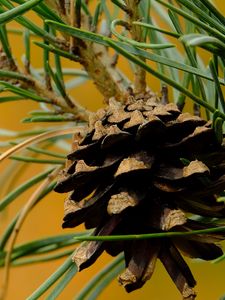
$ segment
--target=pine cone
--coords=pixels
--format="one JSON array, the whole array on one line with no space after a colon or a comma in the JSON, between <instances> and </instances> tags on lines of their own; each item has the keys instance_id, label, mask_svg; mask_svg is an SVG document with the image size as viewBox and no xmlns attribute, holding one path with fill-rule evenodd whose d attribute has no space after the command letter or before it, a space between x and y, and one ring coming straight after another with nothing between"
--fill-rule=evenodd
<instances>
[{"instance_id":1,"label":"pine cone","mask_svg":"<svg viewBox=\"0 0 225 300\"><path fill-rule=\"evenodd\" d=\"M87 133L68 157L70 164L64 171L63 176L56 186L55 190L60 193L71 192L65 203L65 214L63 228L71 228L85 222L86 228L95 228L94 235L111 235L138 234L171 231L188 231L208 228L212 226L209 222L210 218L225 218L225 205L216 201L216 196L225 189L225 178L224 171L225 149L218 141L210 123L199 117L186 113L181 113L175 104L171 103L164 105L152 97L148 99L131 100L124 105L111 99L108 108L100 110L91 116ZM161 261L182 295L184 299L195 299L193 288L196 283L192 274L181 254L194 258L199 258L205 260L212 260L222 255L222 250L216 243L225 238L222 233L199 235L155 239L127 241L101 242L92 241L83 243L76 251L73 259L80 270L92 265L104 250L114 257L123 251L125 256L126 269L119 277L119 281L125 288L129 292L139 288L152 276L157 258ZM198 215L203 217L200 222L186 216L186 211L189 216Z\"/></svg>"}]
</instances>

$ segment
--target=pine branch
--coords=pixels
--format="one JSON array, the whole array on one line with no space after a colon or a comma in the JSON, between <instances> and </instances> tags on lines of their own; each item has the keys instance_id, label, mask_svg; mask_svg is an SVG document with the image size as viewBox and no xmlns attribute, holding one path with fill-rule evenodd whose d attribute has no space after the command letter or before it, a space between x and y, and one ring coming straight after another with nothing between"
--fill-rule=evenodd
<instances>
[{"instance_id":1,"label":"pine branch","mask_svg":"<svg viewBox=\"0 0 225 300\"><path fill-rule=\"evenodd\" d=\"M98 89L102 94L107 102L110 97L115 97L118 101L125 101L129 94L119 71L116 67L113 62L113 58L108 53L107 47L102 46L91 42L73 38L73 44L70 48L74 48L74 53L80 57L80 62L94 82ZM58 2L49 0L47 2L50 7L55 9L59 11L63 21L67 24L71 26L71 20L70 15L66 14L65 3L62 1ZM90 16L86 14L81 9L81 16L80 27L91 31ZM68 36L64 35L65 41L70 42L71 40ZM73 22L76 24L77 20L76 21L76 15Z\"/></svg>"},{"instance_id":2,"label":"pine branch","mask_svg":"<svg viewBox=\"0 0 225 300\"><path fill-rule=\"evenodd\" d=\"M223 126L225 119L224 91L225 43L224 17L209 0L178 0L174 1L154 0L102 0L97 2L85 0L2 0L0 4L0 94L0 102L13 105L16 101L33 100L38 107L22 119L23 123L45 122L45 127L32 128L22 132L0 128L0 147L7 147L6 152L1 151L0 162L7 158L33 164L42 164L43 168L40 173L19 185L15 184L24 171L15 162L3 172L2 185L4 186L0 208L3 212L26 191L42 180L45 180L33 193L23 208L18 210L7 226L0 241L0 266L5 268L5 284L2 293L6 291L10 266L20 265L51 260L71 254L73 250L65 248L81 241L86 241L28 299L37 299L55 284L46 299L53 299L61 293L77 271L93 263L104 249L113 255L123 251L126 259L126 269L120 276L119 282L129 291L141 287L153 273L156 259L160 259L185 299L194 299L195 294L192 288L195 282L187 266L179 254L187 246L184 252L202 259L214 259L222 254L221 250L215 243L224 239L225 193ZM14 247L17 236L25 219L33 207L54 188L59 192L72 191L65 203L65 215L63 227L72 227L84 223L87 228L97 227L95 232L42 238ZM70 91L91 78L109 105L95 114L91 113L70 95ZM119 257L98 275L84 289L78 297L94 299L123 268ZM208 119L212 119L212 125L201 118L181 113L173 103L167 103L172 89L175 101L183 109L186 97L191 103L192 113L200 115L201 108L205 107ZM18 63L10 45L8 34L21 35L24 44L23 67ZM150 74L168 86L163 86L160 99L146 87L146 74ZM52 165L64 165L67 153L71 151L71 137L74 133L72 149L58 183L52 177ZM132 84L118 66L118 61L122 57L130 66L135 76ZM38 70L32 66L33 46L42 52L42 64ZM13 17L19 25L19 29L7 28ZM22 15L30 11L36 15L38 22L32 20L29 14ZM203 57L199 47L208 52L208 61ZM70 60L70 69L64 67L64 59ZM111 96L126 104L116 103ZM46 127L46 122L51 122L51 127ZM90 119L89 132L86 125ZM117 30L117 26L122 26L122 31ZM223 255L216 260L225 259ZM81 69L76 69L79 62ZM66 126L61 122L69 122ZM103 215L104 221L99 223Z\"/></svg>"},{"instance_id":3,"label":"pine branch","mask_svg":"<svg viewBox=\"0 0 225 300\"><path fill-rule=\"evenodd\" d=\"M49 103L58 107L64 112L71 113L74 115L77 121L87 121L89 116L89 112L80 105L73 100L72 99L69 106L64 95L64 97L58 95L51 89L46 89L46 86L36 79L30 74L27 74L27 72L23 72L22 70L18 68L14 61L9 61L2 52L2 61L0 62L2 66L0 72L0 79L11 83L16 85L20 84L20 87L25 90L33 90L37 96L44 99L48 99Z\"/></svg>"}]
</instances>

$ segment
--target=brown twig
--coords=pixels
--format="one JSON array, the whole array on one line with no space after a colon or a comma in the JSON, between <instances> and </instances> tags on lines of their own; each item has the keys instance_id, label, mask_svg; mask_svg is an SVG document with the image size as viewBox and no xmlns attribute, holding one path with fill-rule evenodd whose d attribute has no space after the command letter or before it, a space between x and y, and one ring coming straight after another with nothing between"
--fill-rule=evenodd
<instances>
[{"instance_id":1,"label":"brown twig","mask_svg":"<svg viewBox=\"0 0 225 300\"><path fill-rule=\"evenodd\" d=\"M193 105L193 109L194 115L200 117L201 116L201 112L200 107L198 104L194 103Z\"/></svg>"},{"instance_id":2,"label":"brown twig","mask_svg":"<svg viewBox=\"0 0 225 300\"><path fill-rule=\"evenodd\" d=\"M72 27L75 26L75 13L74 4L74 0L70 0L70 24ZM72 35L70 38L70 52L73 53L75 52L75 46L76 44L75 39ZM80 28L80 23L79 21L76 22L77 24L76 23L77 27L79 22L79 26Z\"/></svg>"},{"instance_id":3,"label":"brown twig","mask_svg":"<svg viewBox=\"0 0 225 300\"><path fill-rule=\"evenodd\" d=\"M76 45L76 52L80 57L80 62L94 82L96 86L107 101L111 97L115 97L119 101L125 101L129 95L127 88L121 75L119 70L112 63L112 59L106 47L95 43L79 39L75 39ZM69 25L71 25L71 20L69 15L64 14L62 9L58 2L54 0L46 0L46 2L51 8L56 10L60 15L63 21ZM80 27L91 30L90 26L90 21L89 17L81 11L80 22ZM65 39L69 43L70 37L63 35ZM75 15L75 25L77 23Z\"/></svg>"},{"instance_id":4,"label":"brown twig","mask_svg":"<svg viewBox=\"0 0 225 300\"><path fill-rule=\"evenodd\" d=\"M78 52L81 59L81 63L89 75L93 80L96 86L101 93L104 97L107 102L110 97L115 97L117 100L122 102L127 100L128 94L126 86L124 85L124 81L119 71L114 64L112 64L113 59L109 54L107 47L94 43L87 41L77 41ZM81 26L87 30L91 30L88 16L82 14L82 18Z\"/></svg>"},{"instance_id":5,"label":"brown twig","mask_svg":"<svg viewBox=\"0 0 225 300\"><path fill-rule=\"evenodd\" d=\"M19 80L17 79L2 77L0 79L9 82L14 85L18 85L19 82L22 88L34 90L38 96L48 99L50 104L55 105L61 108L64 113L72 113L75 117L77 121L88 121L89 116L90 112L86 109L82 107L79 103L73 100L69 96L63 97L58 95L53 91L51 87L50 78L47 78L44 84L37 80L26 70L21 70L15 63L15 62L7 58L6 54L0 49L0 70L11 71L21 74L23 78Z\"/></svg>"},{"instance_id":6,"label":"brown twig","mask_svg":"<svg viewBox=\"0 0 225 300\"><path fill-rule=\"evenodd\" d=\"M55 105L59 107L66 113L72 113L75 117L77 121L88 121L89 116L90 112L86 109L82 107L79 103L73 100L65 98L56 94L52 89L47 89L46 86L39 81L33 78L31 75L27 74L26 76L27 80L24 84L24 87L29 88L35 91L38 96L49 99L51 104ZM70 101L68 104L68 100Z\"/></svg>"},{"instance_id":7,"label":"brown twig","mask_svg":"<svg viewBox=\"0 0 225 300\"><path fill-rule=\"evenodd\" d=\"M166 105L167 103L168 105L169 101L168 89L167 85L164 84L162 87L161 92L161 100L162 104Z\"/></svg>"},{"instance_id":8,"label":"brown twig","mask_svg":"<svg viewBox=\"0 0 225 300\"><path fill-rule=\"evenodd\" d=\"M139 4L140 0L125 0L126 3L128 14L130 26L130 32L133 40L134 40L138 42L143 42L144 40L142 35L142 31L141 27L133 24L134 21L136 21L140 20L139 8ZM142 68L138 66L136 68L134 82L134 90L135 94L145 93L146 89L146 71Z\"/></svg>"},{"instance_id":9,"label":"brown twig","mask_svg":"<svg viewBox=\"0 0 225 300\"><path fill-rule=\"evenodd\" d=\"M107 51L105 47L88 42L81 48L80 46L80 54L82 58L82 63L89 75L93 80L95 84L99 90L105 98L106 103L110 97L115 97L117 100L122 102L126 100L128 96L128 93L126 88L122 77L116 67L112 64L112 60ZM92 48L92 51L89 49Z\"/></svg>"}]
</instances>

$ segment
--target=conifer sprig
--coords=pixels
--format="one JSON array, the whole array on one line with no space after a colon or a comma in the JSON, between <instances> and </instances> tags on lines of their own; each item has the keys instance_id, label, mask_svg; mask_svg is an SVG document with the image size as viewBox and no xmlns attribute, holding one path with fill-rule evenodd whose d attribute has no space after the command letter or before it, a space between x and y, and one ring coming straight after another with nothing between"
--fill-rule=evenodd
<instances>
[{"instance_id":1,"label":"conifer sprig","mask_svg":"<svg viewBox=\"0 0 225 300\"><path fill-rule=\"evenodd\" d=\"M38 203L53 190L56 180L48 175L64 163L64 158L70 150L72 135L85 131L88 120L92 118L92 112L82 105L82 98L74 99L71 92L91 79L102 96L102 102L108 102L111 97L124 103L135 93L144 94L154 88L151 84L151 78L155 77L160 81L163 95L166 84L171 100L182 110L187 108L197 115L201 115L211 121L213 130L219 143L223 140L223 123L225 119L224 89L225 81L224 75L225 61L225 17L210 0L179 0L175 1L155 0L124 0L100 1L92 8L91 1L75 0L66 1L62 0L0 0L0 103L9 102L12 106L20 101L33 101L37 108L24 117L23 122L30 126L26 131L19 132L1 128L0 135L3 139L0 144L1 152L0 160L13 159L2 172L2 183L5 187L1 195L0 210L4 212L24 191L28 191L37 183L42 182L43 188L36 193L30 194L31 204L27 204L26 216L32 208L38 209ZM70 246L83 240L100 239L113 239L113 237L97 237L87 236L88 232L77 234L51 237L29 242L22 245L14 244L14 235L20 234L19 220L23 219L24 209L20 209L5 228L0 240L0 267L6 267L5 288L8 284L8 274L11 266L54 260L72 253ZM27 299L37 299L46 292L58 281L57 285L52 289L48 299L55 299L64 289L77 272L70 258ZM77 297L82 300L86 294L93 300L121 270L122 263L119 257L91 281ZM33 163L42 164L43 170L19 185L17 181L19 176L24 174L27 166ZM223 225L216 217L207 221L212 226L205 231L177 233L181 236L225 230ZM25 51L21 62L17 63L20 59L15 54L10 41L13 35L19 35ZM42 64L37 68L32 67L35 59L32 54L31 47L36 47L42 54ZM122 72L120 63L121 59L130 66L130 71ZM69 69L64 66L64 59L71 61ZM125 239L137 239L141 237L127 235ZM162 237L167 238L175 233L165 233ZM142 238L152 238L149 234L143 233ZM13 21L18 22L18 27L14 28ZM117 241L123 239L123 236L116 236ZM203 59L202 53L206 54L207 59ZM38 21L31 19L34 14ZM223 255L218 261L225 259Z\"/></svg>"}]
</instances>

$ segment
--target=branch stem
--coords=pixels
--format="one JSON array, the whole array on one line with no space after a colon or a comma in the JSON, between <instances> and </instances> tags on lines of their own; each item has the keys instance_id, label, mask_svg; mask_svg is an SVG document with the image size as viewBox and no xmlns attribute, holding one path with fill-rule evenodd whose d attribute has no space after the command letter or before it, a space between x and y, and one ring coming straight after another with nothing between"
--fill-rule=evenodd
<instances>
[{"instance_id":1,"label":"branch stem","mask_svg":"<svg viewBox=\"0 0 225 300\"><path fill-rule=\"evenodd\" d=\"M127 9L129 13L128 14L130 26L130 31L132 39L138 42L144 42L144 40L141 27L134 24L133 22L138 21L140 21L139 4L140 0L128 0L124 1L126 2ZM146 91L146 72L142 67L138 66L136 66L134 81L134 92L138 94L143 93ZM144 61L145 61L145 58L140 58Z\"/></svg>"}]
</instances>

